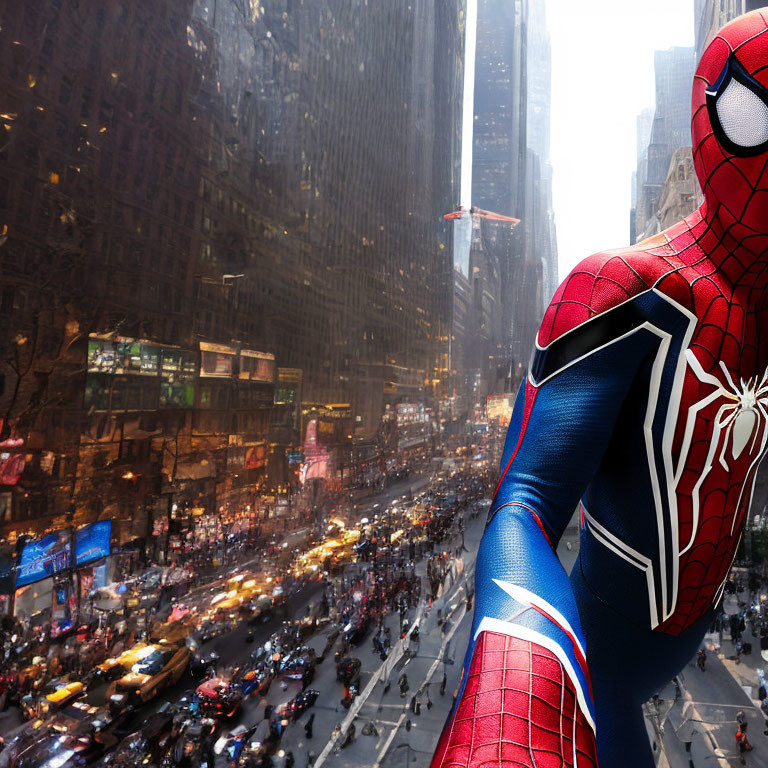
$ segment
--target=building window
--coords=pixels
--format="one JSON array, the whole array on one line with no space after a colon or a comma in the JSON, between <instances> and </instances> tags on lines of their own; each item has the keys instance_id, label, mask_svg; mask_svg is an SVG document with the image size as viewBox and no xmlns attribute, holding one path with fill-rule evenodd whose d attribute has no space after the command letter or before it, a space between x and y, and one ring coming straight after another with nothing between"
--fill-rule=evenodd
<instances>
[{"instance_id":1,"label":"building window","mask_svg":"<svg viewBox=\"0 0 768 768\"><path fill-rule=\"evenodd\" d=\"M72 81L66 76L62 78L60 85L59 100L62 105L68 105L71 97L72 87Z\"/></svg>"}]
</instances>

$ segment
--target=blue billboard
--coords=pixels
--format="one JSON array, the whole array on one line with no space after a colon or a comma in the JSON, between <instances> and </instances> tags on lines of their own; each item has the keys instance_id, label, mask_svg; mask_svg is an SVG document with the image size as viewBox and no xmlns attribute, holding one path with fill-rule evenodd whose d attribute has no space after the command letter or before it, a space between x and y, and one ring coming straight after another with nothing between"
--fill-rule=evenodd
<instances>
[{"instance_id":1,"label":"blue billboard","mask_svg":"<svg viewBox=\"0 0 768 768\"><path fill-rule=\"evenodd\" d=\"M47 535L41 539L27 543L23 548L17 569L16 582L16 588L21 587L52 576L71 567L71 551L70 532L66 530L52 533Z\"/></svg>"},{"instance_id":2,"label":"blue billboard","mask_svg":"<svg viewBox=\"0 0 768 768\"><path fill-rule=\"evenodd\" d=\"M75 538L75 565L80 566L92 561L105 557L110 554L111 520L105 520L84 526L76 531Z\"/></svg>"}]
</instances>

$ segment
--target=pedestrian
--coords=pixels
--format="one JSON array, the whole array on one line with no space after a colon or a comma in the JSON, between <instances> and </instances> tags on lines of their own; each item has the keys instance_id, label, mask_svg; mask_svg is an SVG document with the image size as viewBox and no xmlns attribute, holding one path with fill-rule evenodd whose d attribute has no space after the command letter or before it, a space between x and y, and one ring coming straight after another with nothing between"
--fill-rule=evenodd
<instances>
[{"instance_id":1,"label":"pedestrian","mask_svg":"<svg viewBox=\"0 0 768 768\"><path fill-rule=\"evenodd\" d=\"M731 642L735 645L739 639L740 635L739 628L740 623L738 614L734 614L729 617L729 622L731 638Z\"/></svg>"},{"instance_id":2,"label":"pedestrian","mask_svg":"<svg viewBox=\"0 0 768 768\"><path fill-rule=\"evenodd\" d=\"M313 724L315 716L315 713L312 712L304 726L305 735L308 740L312 738L313 732Z\"/></svg>"},{"instance_id":3,"label":"pedestrian","mask_svg":"<svg viewBox=\"0 0 768 768\"><path fill-rule=\"evenodd\" d=\"M703 672L705 671L706 659L706 653L705 649L699 649L697 656L697 667Z\"/></svg>"},{"instance_id":4,"label":"pedestrian","mask_svg":"<svg viewBox=\"0 0 768 768\"><path fill-rule=\"evenodd\" d=\"M294 768L295 760L293 753L289 749L286 753L285 757L284 768Z\"/></svg>"},{"instance_id":5,"label":"pedestrian","mask_svg":"<svg viewBox=\"0 0 768 768\"><path fill-rule=\"evenodd\" d=\"M745 759L744 754L753 749L752 745L749 742L747 736L747 725L746 721L739 722L739 724L735 739L738 745L740 756L741 754L741 763L745 764Z\"/></svg>"},{"instance_id":6,"label":"pedestrian","mask_svg":"<svg viewBox=\"0 0 768 768\"><path fill-rule=\"evenodd\" d=\"M409 689L409 685L407 676L405 672L403 672L400 677L398 682L400 691L400 697L405 698L406 694Z\"/></svg>"}]
</instances>

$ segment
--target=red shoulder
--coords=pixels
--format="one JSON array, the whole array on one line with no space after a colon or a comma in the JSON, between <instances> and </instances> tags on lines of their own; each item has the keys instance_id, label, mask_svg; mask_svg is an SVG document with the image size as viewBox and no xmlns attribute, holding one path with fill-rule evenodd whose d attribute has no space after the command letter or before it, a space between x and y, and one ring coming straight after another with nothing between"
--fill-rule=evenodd
<instances>
[{"instance_id":1,"label":"red shoulder","mask_svg":"<svg viewBox=\"0 0 768 768\"><path fill-rule=\"evenodd\" d=\"M652 247L655 243L648 242L638 246L597 253L581 261L560 285L544 315L537 338L539 346L544 347L587 320L618 305L651 288L660 280L675 270L668 260L654 253Z\"/></svg>"}]
</instances>

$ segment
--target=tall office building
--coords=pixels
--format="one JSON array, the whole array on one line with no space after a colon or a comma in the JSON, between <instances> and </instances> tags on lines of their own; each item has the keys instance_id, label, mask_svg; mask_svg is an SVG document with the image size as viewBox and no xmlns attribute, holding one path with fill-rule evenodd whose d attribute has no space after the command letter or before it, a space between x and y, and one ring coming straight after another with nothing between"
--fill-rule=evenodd
<instances>
[{"instance_id":1,"label":"tall office building","mask_svg":"<svg viewBox=\"0 0 768 768\"><path fill-rule=\"evenodd\" d=\"M532 155L527 171L534 176L527 184L532 190L536 206L531 228L532 234L529 243L529 251L534 259L540 259L542 267L542 304L548 304L558 285L558 259L555 220L553 205L552 182L553 172L550 160L551 76L551 51L550 40L546 25L546 3L536 2L530 5L528 32L527 142Z\"/></svg>"},{"instance_id":2,"label":"tall office building","mask_svg":"<svg viewBox=\"0 0 768 768\"><path fill-rule=\"evenodd\" d=\"M709 44L718 30L728 22L742 14L765 6L764 0L694 0L694 26L696 59L699 60L704 50Z\"/></svg>"},{"instance_id":3,"label":"tall office building","mask_svg":"<svg viewBox=\"0 0 768 768\"><path fill-rule=\"evenodd\" d=\"M495 308L500 314L502 338L498 364L507 374L495 380L494 387L516 384L523 377L545 301L549 300L557 284L557 255L551 187L552 173L549 161L549 137L551 58L543 5L525 2L509 3L500 0L478 0L478 11L474 111L472 206L500 215L520 219L520 223L494 235L495 246L504 244L497 257L502 299Z\"/></svg>"},{"instance_id":4,"label":"tall office building","mask_svg":"<svg viewBox=\"0 0 768 768\"><path fill-rule=\"evenodd\" d=\"M670 173L670 166L674 153L681 147L691 147L690 114L691 91L695 66L695 49L687 47L676 47L668 50L655 52L655 84L656 104L647 149L642 156L636 172L637 186L635 216L635 235L638 240L663 230L668 223L660 213L660 202L671 195L674 191L663 189ZM646 124L638 121L638 139ZM670 184L677 184L677 171L670 178ZM695 199L690 199L691 211L695 206ZM674 205L675 210L679 209L681 205Z\"/></svg>"},{"instance_id":5,"label":"tall office building","mask_svg":"<svg viewBox=\"0 0 768 768\"><path fill-rule=\"evenodd\" d=\"M635 243L638 238L638 225L642 226L640 231L644 231L645 215L641 221L638 220L638 209L645 211L647 207L645 201L645 183L647 176L647 168L648 146L650 142L654 112L653 108L648 107L642 110L636 120L636 170L632 173L631 186L630 243Z\"/></svg>"},{"instance_id":6,"label":"tall office building","mask_svg":"<svg viewBox=\"0 0 768 768\"><path fill-rule=\"evenodd\" d=\"M478 0L477 38L475 71L472 176L472 205L506 216L519 217L523 193L526 161L527 89L527 47L526 30L527 2L511 3L504 0Z\"/></svg>"},{"instance_id":7,"label":"tall office building","mask_svg":"<svg viewBox=\"0 0 768 768\"><path fill-rule=\"evenodd\" d=\"M15 43L0 46L5 110L0 118L0 243L2 326L1 444L11 449L0 483L0 535L112 517L121 541L167 533L192 509L220 516L253 503L255 492L290 481L284 449L302 443L301 429L315 419L317 439L332 451L328 469L335 481L351 435L375 436L385 408L407 400L428 404L445 384L452 289L448 224L440 217L458 205L458 111L461 98L464 3L273 0L257 3L188 0L34 1L0 6L2 37Z\"/></svg>"}]
</instances>

